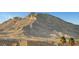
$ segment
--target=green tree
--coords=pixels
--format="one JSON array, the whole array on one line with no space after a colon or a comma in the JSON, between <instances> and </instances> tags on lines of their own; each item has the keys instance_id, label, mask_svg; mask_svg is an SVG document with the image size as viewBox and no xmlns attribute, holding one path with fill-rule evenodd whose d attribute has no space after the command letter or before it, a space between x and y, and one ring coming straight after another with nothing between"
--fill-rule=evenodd
<instances>
[{"instance_id":1,"label":"green tree","mask_svg":"<svg viewBox=\"0 0 79 59\"><path fill-rule=\"evenodd\" d=\"M64 36L60 38L60 43L57 45L61 46L65 45L66 41L66 38Z\"/></svg>"},{"instance_id":2,"label":"green tree","mask_svg":"<svg viewBox=\"0 0 79 59\"><path fill-rule=\"evenodd\" d=\"M66 43L66 38L64 36L60 38L62 39L60 40L62 43Z\"/></svg>"},{"instance_id":3,"label":"green tree","mask_svg":"<svg viewBox=\"0 0 79 59\"><path fill-rule=\"evenodd\" d=\"M75 40L72 38L69 39L69 44L70 46L74 46L75 44Z\"/></svg>"}]
</instances>

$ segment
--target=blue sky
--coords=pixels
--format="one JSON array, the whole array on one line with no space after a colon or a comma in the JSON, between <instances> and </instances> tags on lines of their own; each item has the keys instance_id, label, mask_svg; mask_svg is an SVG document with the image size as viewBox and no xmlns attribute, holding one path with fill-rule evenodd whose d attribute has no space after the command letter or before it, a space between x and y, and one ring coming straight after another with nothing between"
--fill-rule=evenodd
<instances>
[{"instance_id":1,"label":"blue sky","mask_svg":"<svg viewBox=\"0 0 79 59\"><path fill-rule=\"evenodd\" d=\"M49 13L60 18L68 22L70 22L74 24L78 24L79 26L79 12L52 12L54 13Z\"/></svg>"},{"instance_id":2,"label":"blue sky","mask_svg":"<svg viewBox=\"0 0 79 59\"><path fill-rule=\"evenodd\" d=\"M58 17L68 22L70 22L74 24L78 24L79 26L79 12L47 12L47 13ZM23 17L27 16L29 13L27 12L0 12L0 23L4 22L4 21L8 20L8 19L16 16ZM44 11L44 13L45 13L45 12Z\"/></svg>"},{"instance_id":3,"label":"blue sky","mask_svg":"<svg viewBox=\"0 0 79 59\"><path fill-rule=\"evenodd\" d=\"M0 23L1 23L11 18L16 17L24 17L28 15L30 13L24 12L0 12Z\"/></svg>"}]
</instances>

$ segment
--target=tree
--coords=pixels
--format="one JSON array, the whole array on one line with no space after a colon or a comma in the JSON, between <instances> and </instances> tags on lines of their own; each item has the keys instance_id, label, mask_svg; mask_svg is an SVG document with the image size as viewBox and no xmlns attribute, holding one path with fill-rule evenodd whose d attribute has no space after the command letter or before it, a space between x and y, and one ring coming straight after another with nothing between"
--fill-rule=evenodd
<instances>
[{"instance_id":1,"label":"tree","mask_svg":"<svg viewBox=\"0 0 79 59\"><path fill-rule=\"evenodd\" d=\"M16 46L20 46L20 41L19 43L18 41Z\"/></svg>"},{"instance_id":2,"label":"tree","mask_svg":"<svg viewBox=\"0 0 79 59\"><path fill-rule=\"evenodd\" d=\"M62 43L66 43L66 38L64 36L60 38L62 39L60 40Z\"/></svg>"},{"instance_id":3,"label":"tree","mask_svg":"<svg viewBox=\"0 0 79 59\"><path fill-rule=\"evenodd\" d=\"M69 44L70 46L74 46L75 44L75 40L72 38L69 39Z\"/></svg>"},{"instance_id":4,"label":"tree","mask_svg":"<svg viewBox=\"0 0 79 59\"><path fill-rule=\"evenodd\" d=\"M60 38L60 44L58 45L62 46L65 45L66 41L66 38L64 36Z\"/></svg>"}]
</instances>

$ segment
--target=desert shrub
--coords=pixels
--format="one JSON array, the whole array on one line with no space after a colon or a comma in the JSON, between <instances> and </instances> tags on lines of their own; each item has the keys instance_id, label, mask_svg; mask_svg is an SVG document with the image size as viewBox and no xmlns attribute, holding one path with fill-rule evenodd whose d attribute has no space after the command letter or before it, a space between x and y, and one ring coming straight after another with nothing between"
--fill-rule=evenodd
<instances>
[{"instance_id":1,"label":"desert shrub","mask_svg":"<svg viewBox=\"0 0 79 59\"><path fill-rule=\"evenodd\" d=\"M56 44L59 46L66 46L66 39L63 35L63 37L61 37L59 43Z\"/></svg>"},{"instance_id":2,"label":"desert shrub","mask_svg":"<svg viewBox=\"0 0 79 59\"><path fill-rule=\"evenodd\" d=\"M69 45L73 46L74 44L75 46L75 40L72 38L70 38L69 41Z\"/></svg>"},{"instance_id":3,"label":"desert shrub","mask_svg":"<svg viewBox=\"0 0 79 59\"><path fill-rule=\"evenodd\" d=\"M61 37L60 41L62 42L60 43L64 43L62 44L66 43L66 39L63 35L63 37Z\"/></svg>"},{"instance_id":4,"label":"desert shrub","mask_svg":"<svg viewBox=\"0 0 79 59\"><path fill-rule=\"evenodd\" d=\"M20 46L20 43L18 41L16 46Z\"/></svg>"}]
</instances>

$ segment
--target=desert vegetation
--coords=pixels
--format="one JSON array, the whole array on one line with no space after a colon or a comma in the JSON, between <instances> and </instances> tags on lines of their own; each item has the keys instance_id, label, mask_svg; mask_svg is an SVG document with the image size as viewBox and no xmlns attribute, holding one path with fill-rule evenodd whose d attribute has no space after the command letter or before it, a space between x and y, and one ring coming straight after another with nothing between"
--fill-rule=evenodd
<instances>
[{"instance_id":1,"label":"desert vegetation","mask_svg":"<svg viewBox=\"0 0 79 59\"><path fill-rule=\"evenodd\" d=\"M22 39L18 39L6 38L8 39L1 38L0 41L0 46L78 46L79 45L79 41L75 41L74 38L65 39L67 38L64 37L60 37L62 38L58 39L57 38L58 42L54 40L55 41L51 40L53 41L49 40L37 40L39 39L35 40L30 40Z\"/></svg>"},{"instance_id":2,"label":"desert vegetation","mask_svg":"<svg viewBox=\"0 0 79 59\"><path fill-rule=\"evenodd\" d=\"M75 44L75 40L72 38L69 39L69 44L70 46L74 46Z\"/></svg>"}]
</instances>

